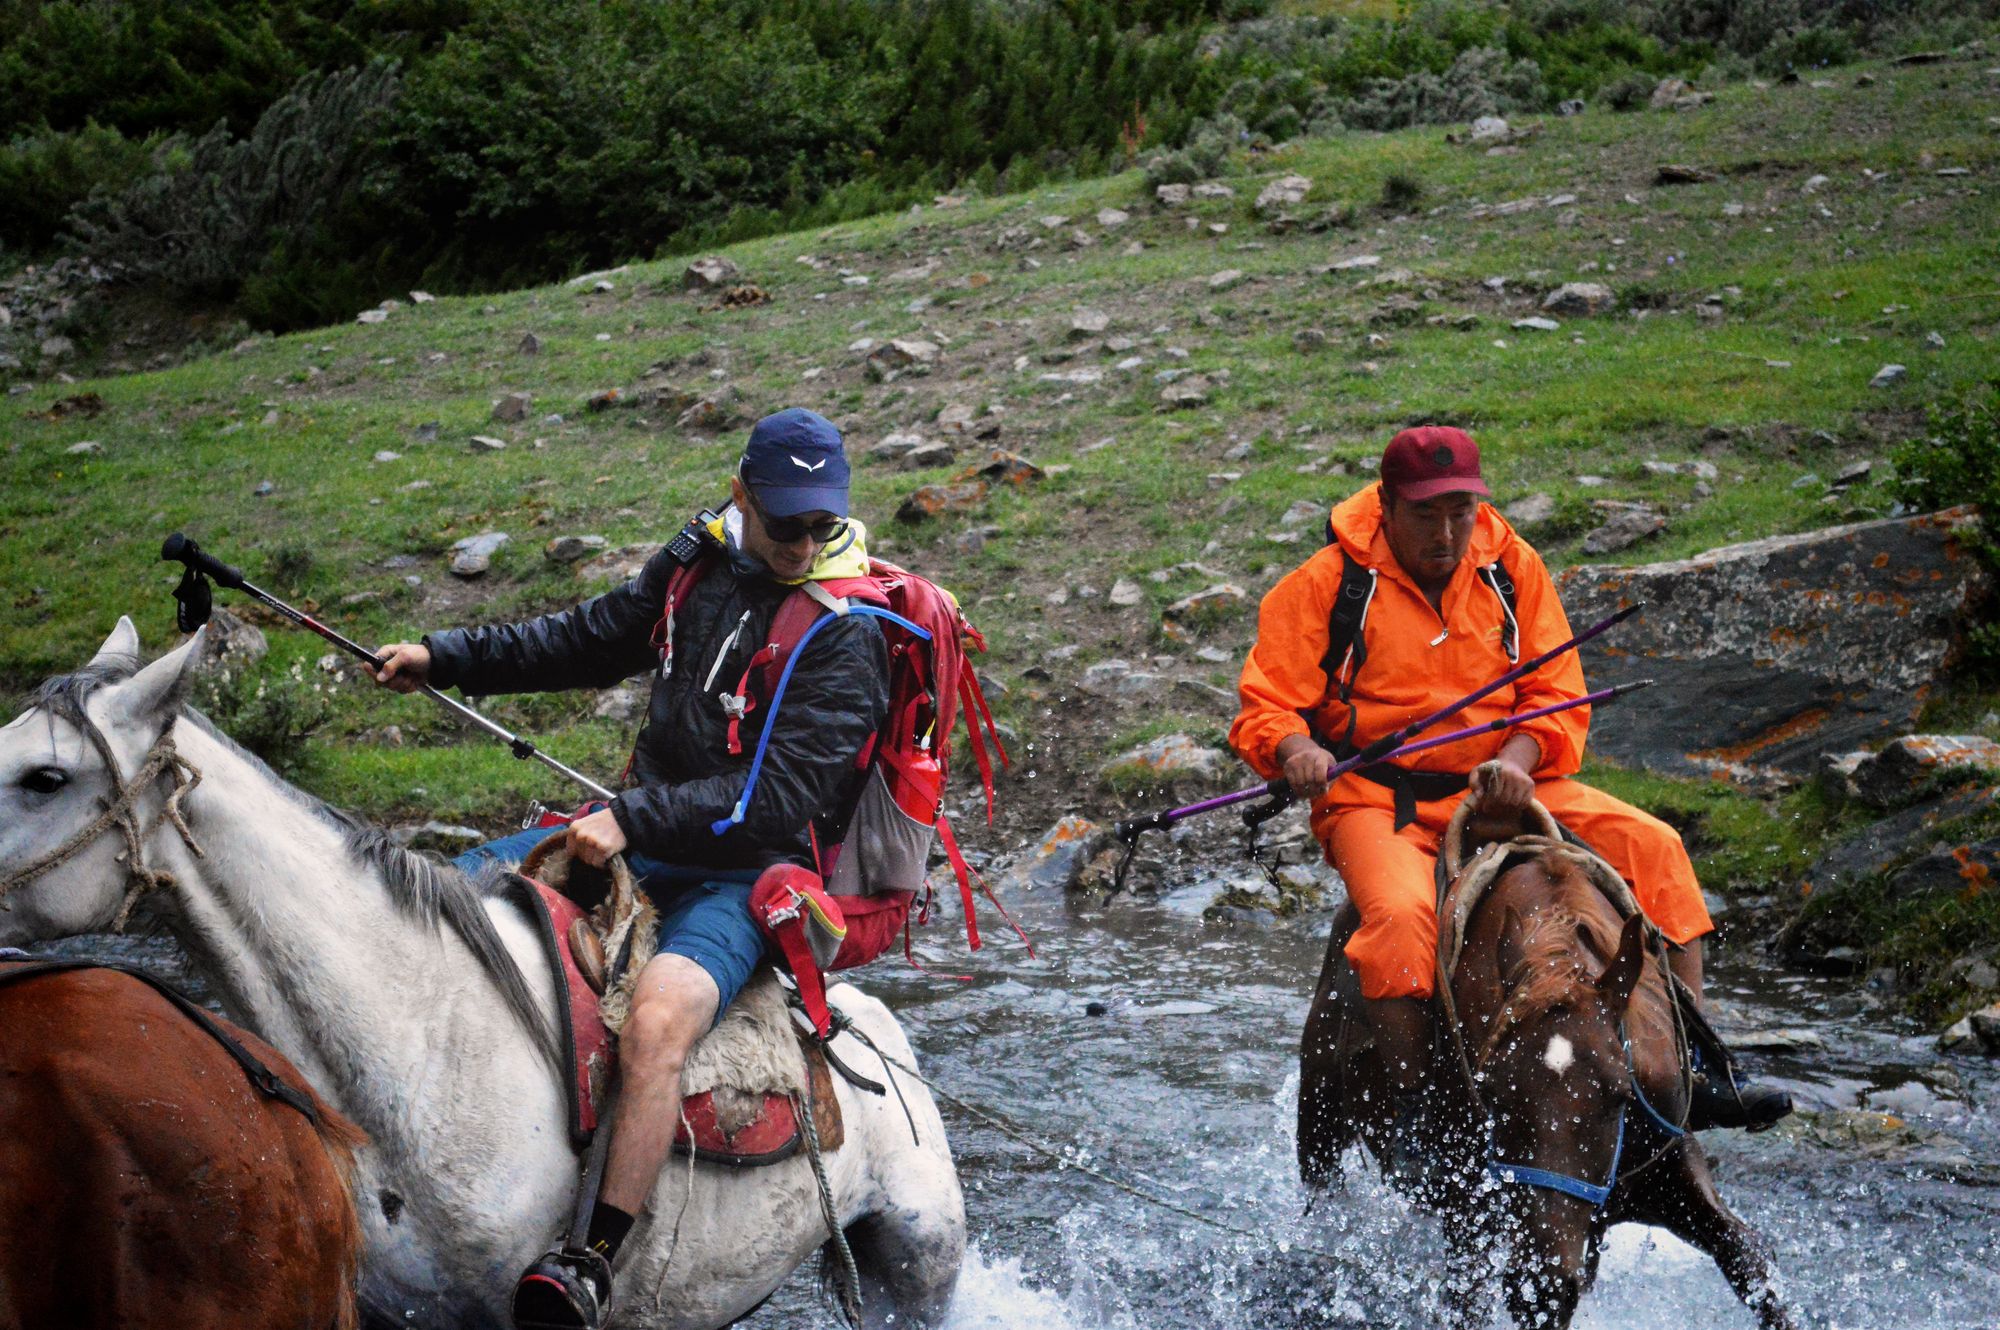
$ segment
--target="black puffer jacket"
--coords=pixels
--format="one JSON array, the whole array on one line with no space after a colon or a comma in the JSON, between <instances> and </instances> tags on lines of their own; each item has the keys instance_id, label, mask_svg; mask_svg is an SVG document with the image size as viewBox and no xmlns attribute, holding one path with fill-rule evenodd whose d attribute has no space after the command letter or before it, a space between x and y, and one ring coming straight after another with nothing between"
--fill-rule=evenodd
<instances>
[{"instance_id":1,"label":"black puffer jacket","mask_svg":"<svg viewBox=\"0 0 2000 1330\"><path fill-rule=\"evenodd\" d=\"M433 655L430 682L475 695L606 687L645 671L653 678L647 719L637 738L631 785L611 805L633 851L664 861L699 867L760 868L779 862L814 864L808 827L818 818L821 837L840 830L827 819L851 807L862 778L855 758L887 716L887 651L876 620L854 614L827 624L806 644L789 681L753 798L742 823L717 837L709 826L730 814L741 793L769 710L761 697L740 728L741 754L727 752L727 719L717 694L733 693L750 657L765 644L776 609L794 588L775 582L761 564L733 549L715 557L675 617L672 674L662 680L658 653L650 641L675 564L663 548L626 584L571 608L524 623L435 632L422 639Z\"/></svg>"}]
</instances>

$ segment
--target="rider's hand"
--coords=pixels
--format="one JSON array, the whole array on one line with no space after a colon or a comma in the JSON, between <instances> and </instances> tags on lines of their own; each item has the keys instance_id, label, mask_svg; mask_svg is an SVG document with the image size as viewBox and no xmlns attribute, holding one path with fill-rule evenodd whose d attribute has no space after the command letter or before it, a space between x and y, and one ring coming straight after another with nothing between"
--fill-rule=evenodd
<instances>
[{"instance_id":1,"label":"rider's hand","mask_svg":"<svg viewBox=\"0 0 2000 1330\"><path fill-rule=\"evenodd\" d=\"M414 693L427 683L432 661L430 650L421 644L397 643L382 647L376 653L383 663L382 668L374 676L377 682L394 691L401 693Z\"/></svg>"},{"instance_id":2,"label":"rider's hand","mask_svg":"<svg viewBox=\"0 0 2000 1330\"><path fill-rule=\"evenodd\" d=\"M1517 816L1526 811L1535 794L1535 783L1528 771L1504 756L1480 765L1473 771L1470 784L1480 814L1506 817Z\"/></svg>"},{"instance_id":3,"label":"rider's hand","mask_svg":"<svg viewBox=\"0 0 2000 1330\"><path fill-rule=\"evenodd\" d=\"M612 811L605 808L576 820L568 826L568 850L587 865L602 868L610 857L626 849L628 842Z\"/></svg>"},{"instance_id":4,"label":"rider's hand","mask_svg":"<svg viewBox=\"0 0 2000 1330\"><path fill-rule=\"evenodd\" d=\"M1297 735L1288 737L1280 743L1277 753L1285 778L1295 795L1310 799L1323 794L1331 783L1330 773L1336 762L1334 756L1307 736Z\"/></svg>"}]
</instances>

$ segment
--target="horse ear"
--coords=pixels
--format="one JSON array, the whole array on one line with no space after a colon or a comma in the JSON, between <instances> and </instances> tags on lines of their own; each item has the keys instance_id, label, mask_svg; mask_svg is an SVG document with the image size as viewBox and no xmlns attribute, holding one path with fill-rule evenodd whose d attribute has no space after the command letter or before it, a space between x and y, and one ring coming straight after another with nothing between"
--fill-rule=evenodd
<instances>
[{"instance_id":1,"label":"horse ear","mask_svg":"<svg viewBox=\"0 0 2000 1330\"><path fill-rule=\"evenodd\" d=\"M136 663L140 653L140 643L136 629L129 616L120 616L113 630L85 668L108 667L126 659Z\"/></svg>"},{"instance_id":2,"label":"horse ear","mask_svg":"<svg viewBox=\"0 0 2000 1330\"><path fill-rule=\"evenodd\" d=\"M1629 1002L1642 973L1645 960L1645 918L1636 912L1625 922L1616 952L1597 981L1598 992L1613 1010L1622 1012Z\"/></svg>"},{"instance_id":3,"label":"horse ear","mask_svg":"<svg viewBox=\"0 0 2000 1330\"><path fill-rule=\"evenodd\" d=\"M161 657L118 688L116 705L127 718L137 721L152 721L161 725L180 709L192 684L198 666L204 658L207 645L207 628L205 624L182 646Z\"/></svg>"}]
</instances>

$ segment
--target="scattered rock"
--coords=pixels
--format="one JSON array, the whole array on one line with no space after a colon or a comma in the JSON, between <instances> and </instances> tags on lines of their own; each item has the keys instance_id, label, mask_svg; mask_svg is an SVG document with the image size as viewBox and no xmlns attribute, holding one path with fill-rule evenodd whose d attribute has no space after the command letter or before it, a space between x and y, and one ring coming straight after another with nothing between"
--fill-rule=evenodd
<instances>
[{"instance_id":1,"label":"scattered rock","mask_svg":"<svg viewBox=\"0 0 2000 1330\"><path fill-rule=\"evenodd\" d=\"M1204 782L1218 778L1234 767L1234 760L1223 752L1202 744L1188 735L1177 732L1138 746L1112 757L1100 769L1100 776L1113 785L1170 786L1185 780Z\"/></svg>"},{"instance_id":2,"label":"scattered rock","mask_svg":"<svg viewBox=\"0 0 2000 1330\"><path fill-rule=\"evenodd\" d=\"M1801 184L1801 192L1808 195L1816 194L1831 183L1831 178L1823 174L1814 174Z\"/></svg>"},{"instance_id":3,"label":"scattered rock","mask_svg":"<svg viewBox=\"0 0 2000 1330\"><path fill-rule=\"evenodd\" d=\"M451 574L468 579L480 576L489 570L494 555L511 540L507 532L489 531L455 542L451 548L454 554L450 564Z\"/></svg>"},{"instance_id":4,"label":"scattered rock","mask_svg":"<svg viewBox=\"0 0 2000 1330\"><path fill-rule=\"evenodd\" d=\"M1227 269L1215 273L1208 277L1206 283L1210 289L1219 291L1229 289L1242 281L1245 275L1241 270Z\"/></svg>"},{"instance_id":5,"label":"scattered rock","mask_svg":"<svg viewBox=\"0 0 2000 1330\"><path fill-rule=\"evenodd\" d=\"M386 322L388 311L379 308L361 311L356 317L355 322L362 324L380 324Z\"/></svg>"},{"instance_id":6,"label":"scattered rock","mask_svg":"<svg viewBox=\"0 0 2000 1330\"><path fill-rule=\"evenodd\" d=\"M621 722L629 722L643 715L648 701L647 687L634 681L628 681L612 688L601 691L593 705L593 713L596 717Z\"/></svg>"},{"instance_id":7,"label":"scattered rock","mask_svg":"<svg viewBox=\"0 0 2000 1330\"><path fill-rule=\"evenodd\" d=\"M576 576L585 581L607 580L618 583L630 580L638 575L648 561L659 549L658 542L629 545L603 553L576 566Z\"/></svg>"},{"instance_id":8,"label":"scattered rock","mask_svg":"<svg viewBox=\"0 0 2000 1330\"><path fill-rule=\"evenodd\" d=\"M504 440L493 436L474 435L470 438L469 443L470 450L474 452L498 452L506 449L508 443Z\"/></svg>"},{"instance_id":9,"label":"scattered rock","mask_svg":"<svg viewBox=\"0 0 2000 1330\"><path fill-rule=\"evenodd\" d=\"M1616 307L1616 295L1607 285L1591 282L1572 282L1563 284L1544 298L1540 308L1553 313L1572 316L1588 316L1606 312Z\"/></svg>"},{"instance_id":10,"label":"scattered rock","mask_svg":"<svg viewBox=\"0 0 2000 1330\"><path fill-rule=\"evenodd\" d=\"M41 339L38 347L39 353L44 360L51 361L66 359L74 353L75 348L73 340L65 336L53 335Z\"/></svg>"},{"instance_id":11,"label":"scattered rock","mask_svg":"<svg viewBox=\"0 0 2000 1330\"><path fill-rule=\"evenodd\" d=\"M608 542L605 537L597 535L566 535L551 539L544 547L544 557L549 561L561 564L574 563L607 549Z\"/></svg>"},{"instance_id":12,"label":"scattered rock","mask_svg":"<svg viewBox=\"0 0 2000 1330\"><path fill-rule=\"evenodd\" d=\"M1361 270L1379 267L1383 260L1378 254L1360 254L1336 261L1327 267L1329 272L1340 272Z\"/></svg>"},{"instance_id":13,"label":"scattered rock","mask_svg":"<svg viewBox=\"0 0 2000 1330\"><path fill-rule=\"evenodd\" d=\"M1503 509L1503 516L1511 523L1517 526L1531 526L1548 520L1555 515L1557 508L1556 500L1550 495L1545 493L1533 493L1513 502Z\"/></svg>"},{"instance_id":14,"label":"scattered rock","mask_svg":"<svg viewBox=\"0 0 2000 1330\"><path fill-rule=\"evenodd\" d=\"M1608 511L1608 520L1585 536L1581 546L1586 554L1600 555L1623 550L1665 529L1667 519L1649 505L1600 501L1596 506L1602 511Z\"/></svg>"},{"instance_id":15,"label":"scattered rock","mask_svg":"<svg viewBox=\"0 0 2000 1330\"><path fill-rule=\"evenodd\" d=\"M1855 524L1715 549L1688 559L1628 568L1580 564L1558 573L1557 583L1572 623L1592 623L1623 603L1645 602L1647 613L1620 626L1613 649L1592 644L1583 649L1585 672L1598 687L1654 677L1645 701L1593 736L1606 757L1670 775L1808 776L1823 751L1846 751L1912 731L1918 709L1942 676L1944 662L1960 648L1970 606L1986 591L1987 579L1965 542L1977 519L1969 507L1939 513Z\"/></svg>"},{"instance_id":16,"label":"scattered rock","mask_svg":"<svg viewBox=\"0 0 2000 1330\"><path fill-rule=\"evenodd\" d=\"M1916 734L1899 737L1874 754L1861 758L1846 775L1847 790L1857 799L1877 808L1889 808L1908 801L1933 777L1947 770L1970 768L2000 774L2000 744L1978 735L1963 736Z\"/></svg>"},{"instance_id":17,"label":"scattered rock","mask_svg":"<svg viewBox=\"0 0 2000 1330\"><path fill-rule=\"evenodd\" d=\"M726 385L698 400L681 412L676 421L676 427L684 431L701 432L716 432L726 429L739 422L740 416L736 408L738 394L733 387Z\"/></svg>"},{"instance_id":18,"label":"scattered rock","mask_svg":"<svg viewBox=\"0 0 2000 1330\"><path fill-rule=\"evenodd\" d=\"M1114 583L1108 595L1108 602L1114 606L1125 607L1136 606L1144 602L1145 596L1143 589L1140 584L1126 577L1119 577Z\"/></svg>"},{"instance_id":19,"label":"scattered rock","mask_svg":"<svg viewBox=\"0 0 2000 1330\"><path fill-rule=\"evenodd\" d=\"M593 394L585 401L585 409L590 412L601 412L622 404L622 395L619 389L612 387Z\"/></svg>"},{"instance_id":20,"label":"scattered rock","mask_svg":"<svg viewBox=\"0 0 2000 1330\"><path fill-rule=\"evenodd\" d=\"M1163 184L1156 187L1154 196L1163 207L1178 207L1186 205L1190 201L1191 192L1189 184Z\"/></svg>"},{"instance_id":21,"label":"scattered rock","mask_svg":"<svg viewBox=\"0 0 2000 1330\"><path fill-rule=\"evenodd\" d=\"M1116 229L1126 224L1129 220L1129 213L1115 208L1106 207L1101 209L1096 213L1095 218L1099 226L1108 229Z\"/></svg>"},{"instance_id":22,"label":"scattered rock","mask_svg":"<svg viewBox=\"0 0 2000 1330\"><path fill-rule=\"evenodd\" d=\"M731 260L718 256L709 256L695 260L684 270L681 289L689 291L709 291L728 286L743 274L741 268Z\"/></svg>"},{"instance_id":23,"label":"scattered rock","mask_svg":"<svg viewBox=\"0 0 2000 1330\"><path fill-rule=\"evenodd\" d=\"M1511 141L1512 133L1510 125L1504 118L1497 116L1481 116L1471 123L1468 140L1474 144Z\"/></svg>"},{"instance_id":24,"label":"scattered rock","mask_svg":"<svg viewBox=\"0 0 2000 1330\"><path fill-rule=\"evenodd\" d=\"M1232 583L1223 582L1206 587L1174 602L1164 611L1161 628L1164 635L1176 641L1190 642L1209 627L1234 613L1247 600L1244 589Z\"/></svg>"},{"instance_id":25,"label":"scattered rock","mask_svg":"<svg viewBox=\"0 0 2000 1330\"><path fill-rule=\"evenodd\" d=\"M494 421L502 423L516 423L526 419L532 405L532 395L526 392L513 392L502 397L493 407L491 417Z\"/></svg>"},{"instance_id":26,"label":"scattered rock","mask_svg":"<svg viewBox=\"0 0 2000 1330\"><path fill-rule=\"evenodd\" d=\"M940 350L937 344L922 339L895 339L876 347L868 353L867 362L872 372L902 371L915 366L929 366L937 360Z\"/></svg>"},{"instance_id":27,"label":"scattered rock","mask_svg":"<svg viewBox=\"0 0 2000 1330\"><path fill-rule=\"evenodd\" d=\"M1080 309L1072 316L1067 335L1072 340L1082 340L1103 334L1108 328L1110 321L1109 316L1101 311L1093 309Z\"/></svg>"},{"instance_id":28,"label":"scattered rock","mask_svg":"<svg viewBox=\"0 0 2000 1330\"><path fill-rule=\"evenodd\" d=\"M1927 350L1940 351L1946 348L1946 339L1938 332L1934 330L1927 333L1923 343Z\"/></svg>"},{"instance_id":29,"label":"scattered rock","mask_svg":"<svg viewBox=\"0 0 2000 1330\"><path fill-rule=\"evenodd\" d=\"M1844 490L1866 481L1872 472L1874 464L1865 460L1850 464L1837 473L1831 482L1831 487L1836 490Z\"/></svg>"},{"instance_id":30,"label":"scattered rock","mask_svg":"<svg viewBox=\"0 0 2000 1330\"><path fill-rule=\"evenodd\" d=\"M1559 330L1561 324L1555 320L1537 316L1514 320L1510 326L1516 330L1530 330L1552 332Z\"/></svg>"},{"instance_id":31,"label":"scattered rock","mask_svg":"<svg viewBox=\"0 0 2000 1330\"><path fill-rule=\"evenodd\" d=\"M1907 367L1897 363L1889 363L1882 366L1870 380L1869 388L1882 388L1894 385L1907 377Z\"/></svg>"},{"instance_id":32,"label":"scattered rock","mask_svg":"<svg viewBox=\"0 0 2000 1330\"><path fill-rule=\"evenodd\" d=\"M1694 460L1675 462L1648 460L1641 465L1648 474L1663 476L1691 476L1704 481L1715 481L1719 474L1717 467L1712 463L1705 460Z\"/></svg>"},{"instance_id":33,"label":"scattered rock","mask_svg":"<svg viewBox=\"0 0 2000 1330\"><path fill-rule=\"evenodd\" d=\"M887 435L868 450L870 456L890 461L900 460L928 443L924 437L914 433L897 432Z\"/></svg>"},{"instance_id":34,"label":"scattered rock","mask_svg":"<svg viewBox=\"0 0 2000 1330\"><path fill-rule=\"evenodd\" d=\"M1230 186L1220 182L1211 181L1195 184L1192 188L1192 194L1194 198L1214 200L1235 198L1235 190Z\"/></svg>"},{"instance_id":35,"label":"scattered rock","mask_svg":"<svg viewBox=\"0 0 2000 1330\"><path fill-rule=\"evenodd\" d=\"M1268 215L1303 204L1313 185L1311 178L1293 174L1288 174L1267 184L1257 197L1254 206L1256 212L1261 215Z\"/></svg>"},{"instance_id":36,"label":"scattered rock","mask_svg":"<svg viewBox=\"0 0 2000 1330\"><path fill-rule=\"evenodd\" d=\"M924 485L907 497L897 510L897 520L907 523L917 523L933 517L951 513L971 513L984 506L990 488L982 480L966 483Z\"/></svg>"},{"instance_id":37,"label":"scattered rock","mask_svg":"<svg viewBox=\"0 0 2000 1330\"><path fill-rule=\"evenodd\" d=\"M262 480L251 491L254 497L269 497L276 493L275 483L269 480Z\"/></svg>"},{"instance_id":38,"label":"scattered rock","mask_svg":"<svg viewBox=\"0 0 2000 1330\"><path fill-rule=\"evenodd\" d=\"M240 618L225 608L217 607L212 611L206 636L207 650L232 667L239 667L256 662L268 655L268 642L263 632L256 626Z\"/></svg>"},{"instance_id":39,"label":"scattered rock","mask_svg":"<svg viewBox=\"0 0 2000 1330\"><path fill-rule=\"evenodd\" d=\"M103 444L95 440L83 440L66 447L65 452L70 455L102 455L105 451Z\"/></svg>"},{"instance_id":40,"label":"scattered rock","mask_svg":"<svg viewBox=\"0 0 2000 1330\"><path fill-rule=\"evenodd\" d=\"M1112 844L1111 833L1088 819L1075 814L1068 814L1059 819L1052 827L1022 852L1003 879L1004 885L1030 889L1066 890L1076 884L1085 866L1094 855Z\"/></svg>"},{"instance_id":41,"label":"scattered rock","mask_svg":"<svg viewBox=\"0 0 2000 1330\"><path fill-rule=\"evenodd\" d=\"M954 478L958 482L980 481L990 486L1003 484L1022 487L1045 478L1046 472L1027 458L1003 449L991 449L986 461L967 467Z\"/></svg>"}]
</instances>

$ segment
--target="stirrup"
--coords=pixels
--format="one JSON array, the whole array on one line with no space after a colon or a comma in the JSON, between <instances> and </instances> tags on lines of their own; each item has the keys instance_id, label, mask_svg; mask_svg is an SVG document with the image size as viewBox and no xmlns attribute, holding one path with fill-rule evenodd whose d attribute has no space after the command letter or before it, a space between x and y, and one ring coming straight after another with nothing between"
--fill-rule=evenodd
<instances>
[{"instance_id":1,"label":"stirrup","mask_svg":"<svg viewBox=\"0 0 2000 1330\"><path fill-rule=\"evenodd\" d=\"M611 1270L609 1262L597 1251L574 1248L556 1248L545 1254L523 1273L514 1293L512 1312L516 1330L601 1330L611 1310Z\"/></svg>"}]
</instances>

